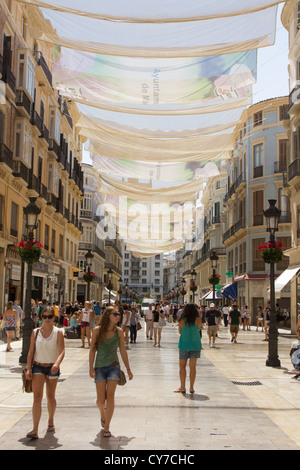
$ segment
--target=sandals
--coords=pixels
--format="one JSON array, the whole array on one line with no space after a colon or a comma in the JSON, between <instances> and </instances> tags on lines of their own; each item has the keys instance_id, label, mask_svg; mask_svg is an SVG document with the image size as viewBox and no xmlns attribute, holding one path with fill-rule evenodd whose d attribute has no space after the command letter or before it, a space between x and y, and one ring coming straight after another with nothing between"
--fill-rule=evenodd
<instances>
[{"instance_id":1,"label":"sandals","mask_svg":"<svg viewBox=\"0 0 300 470\"><path fill-rule=\"evenodd\" d=\"M103 436L104 438L108 438L111 437L111 432L109 431L104 430L103 432Z\"/></svg>"},{"instance_id":2,"label":"sandals","mask_svg":"<svg viewBox=\"0 0 300 470\"><path fill-rule=\"evenodd\" d=\"M28 433L27 433L26 437L32 440L34 440L39 439L38 435L33 431Z\"/></svg>"},{"instance_id":3,"label":"sandals","mask_svg":"<svg viewBox=\"0 0 300 470\"><path fill-rule=\"evenodd\" d=\"M185 394L186 392L186 390L183 390L179 388L175 390L174 389L174 393L180 393Z\"/></svg>"},{"instance_id":4,"label":"sandals","mask_svg":"<svg viewBox=\"0 0 300 470\"><path fill-rule=\"evenodd\" d=\"M53 425L48 425L47 432L55 432L55 426Z\"/></svg>"}]
</instances>

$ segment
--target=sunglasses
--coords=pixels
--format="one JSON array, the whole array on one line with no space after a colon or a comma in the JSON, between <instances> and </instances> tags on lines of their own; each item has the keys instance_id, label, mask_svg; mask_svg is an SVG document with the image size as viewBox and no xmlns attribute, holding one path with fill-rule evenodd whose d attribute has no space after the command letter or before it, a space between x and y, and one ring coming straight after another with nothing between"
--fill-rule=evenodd
<instances>
[{"instance_id":1,"label":"sunglasses","mask_svg":"<svg viewBox=\"0 0 300 470\"><path fill-rule=\"evenodd\" d=\"M42 315L42 319L53 319L54 315L52 314L50 315Z\"/></svg>"}]
</instances>

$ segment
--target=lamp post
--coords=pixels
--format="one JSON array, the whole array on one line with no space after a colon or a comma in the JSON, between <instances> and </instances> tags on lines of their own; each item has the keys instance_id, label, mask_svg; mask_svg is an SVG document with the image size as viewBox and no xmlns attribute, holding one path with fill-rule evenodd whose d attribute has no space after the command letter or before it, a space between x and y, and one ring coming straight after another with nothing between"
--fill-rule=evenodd
<instances>
[{"instance_id":1,"label":"lamp post","mask_svg":"<svg viewBox=\"0 0 300 470\"><path fill-rule=\"evenodd\" d=\"M182 286L182 291L185 291L185 287L186 281L183 277L181 280ZM184 303L184 294L182 294L183 300L183 305Z\"/></svg>"},{"instance_id":2,"label":"lamp post","mask_svg":"<svg viewBox=\"0 0 300 470\"><path fill-rule=\"evenodd\" d=\"M122 286L122 279L120 276L119 281L119 293L120 291L119 296L119 300L121 303L121 298L122 292L121 294Z\"/></svg>"},{"instance_id":3,"label":"lamp post","mask_svg":"<svg viewBox=\"0 0 300 470\"><path fill-rule=\"evenodd\" d=\"M268 353L268 358L266 362L266 366L273 367L279 367L281 366L278 354L278 332L276 324L275 299L275 281L274 262L270 262L270 309L269 316L270 314L269 330ZM274 245L275 239L275 234L278 230L279 218L280 220L281 212L276 206L276 200L269 200L269 207L264 213L266 220L267 226L267 230L270 234L270 243Z\"/></svg>"},{"instance_id":4,"label":"lamp post","mask_svg":"<svg viewBox=\"0 0 300 470\"><path fill-rule=\"evenodd\" d=\"M94 257L90 249L89 249L85 256L86 260L87 272L89 275L91 271L92 261ZM87 282L87 296L86 300L89 301L90 301L90 282L91 281Z\"/></svg>"},{"instance_id":5,"label":"lamp post","mask_svg":"<svg viewBox=\"0 0 300 470\"><path fill-rule=\"evenodd\" d=\"M108 271L108 283L110 283L111 279L111 274L112 276L113 272L111 268L109 268ZM111 303L111 290L109 287L109 306Z\"/></svg>"},{"instance_id":6,"label":"lamp post","mask_svg":"<svg viewBox=\"0 0 300 470\"><path fill-rule=\"evenodd\" d=\"M22 352L19 360L20 364L27 363L27 358L30 346L30 341L32 332L34 328L34 322L32 318L31 306L32 282L32 264L27 264L26 289L25 306L24 310L25 314L23 321L22 349ZM29 243L34 241L34 230L37 229L38 223L38 217L41 211L41 209L35 204L36 198L30 198L29 204L24 208L24 212L26 219L26 227L28 234L28 239Z\"/></svg>"},{"instance_id":7,"label":"lamp post","mask_svg":"<svg viewBox=\"0 0 300 470\"><path fill-rule=\"evenodd\" d=\"M190 274L191 274L192 278L192 284L195 285L195 282L197 274L195 270L196 269L193 269ZM195 296L195 291L193 288L193 302L194 304Z\"/></svg>"},{"instance_id":8,"label":"lamp post","mask_svg":"<svg viewBox=\"0 0 300 470\"><path fill-rule=\"evenodd\" d=\"M215 276L216 272L217 265L219 258L214 250L212 253L210 257L211 265L213 272L213 277ZM215 303L215 285L213 282L213 303Z\"/></svg>"}]
</instances>

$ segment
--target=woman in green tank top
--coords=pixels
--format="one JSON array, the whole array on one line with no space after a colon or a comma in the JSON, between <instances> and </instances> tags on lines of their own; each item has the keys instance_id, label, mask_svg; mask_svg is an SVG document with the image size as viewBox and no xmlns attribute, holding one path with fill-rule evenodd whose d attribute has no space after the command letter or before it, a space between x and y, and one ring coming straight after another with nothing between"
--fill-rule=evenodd
<instances>
[{"instance_id":1,"label":"woman in green tank top","mask_svg":"<svg viewBox=\"0 0 300 470\"><path fill-rule=\"evenodd\" d=\"M200 353L202 348L200 332L202 328L202 323L200 315L196 305L194 304L187 304L184 308L179 324L179 329L180 337L178 345L179 351L179 365L180 387L174 391L177 393L185 393L186 391L185 385L186 379L186 370L187 362L189 359L190 373L190 393L194 393L194 384L196 376L196 367L197 359L200 358Z\"/></svg>"},{"instance_id":2,"label":"woman in green tank top","mask_svg":"<svg viewBox=\"0 0 300 470\"><path fill-rule=\"evenodd\" d=\"M120 366L117 351L119 346L121 356L127 370L129 381L134 377L130 369L128 357L125 346L123 330L117 326L120 319L120 313L116 307L110 306L105 309L101 317L99 325L93 331L89 359L90 377L95 379L97 398L97 404L100 411L102 428L104 428L104 437L110 437L111 434L109 429L114 410L114 399L116 387L120 378Z\"/></svg>"}]
</instances>

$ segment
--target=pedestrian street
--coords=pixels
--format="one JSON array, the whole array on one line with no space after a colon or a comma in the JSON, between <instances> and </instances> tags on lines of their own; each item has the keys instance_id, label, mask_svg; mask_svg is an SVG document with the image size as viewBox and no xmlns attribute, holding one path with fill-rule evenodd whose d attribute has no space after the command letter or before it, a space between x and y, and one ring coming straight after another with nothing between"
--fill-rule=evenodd
<instances>
[{"instance_id":1,"label":"pedestrian street","mask_svg":"<svg viewBox=\"0 0 300 470\"><path fill-rule=\"evenodd\" d=\"M29 441L25 436L32 426L31 409L33 395L22 393L21 369L18 363L21 347L21 341L13 343L13 352L6 352L4 344L0 348L0 449L27 450L34 449L128 451L128 455L138 450L192 451L201 450L298 450L300 446L299 413L299 383L286 373L291 367L289 352L292 339L289 335L280 335L279 343L280 369L266 367L267 346L262 332L240 330L237 344L231 343L229 329L221 326L214 350L209 348L206 328L203 332L203 349L201 357L198 361L195 394L178 394L173 392L179 385L177 344L178 340L177 324L169 324L163 329L161 348L153 347L153 342L146 338L144 328L138 332L137 344L130 344L129 356L134 378L123 387L117 387L114 415L111 424L112 438L103 439L93 380L89 378L88 360L89 350L80 348L80 340L66 340L66 356L63 362L57 390L56 433L47 433L47 413L45 397L38 441ZM187 378L186 389L190 389Z\"/></svg>"}]
</instances>

